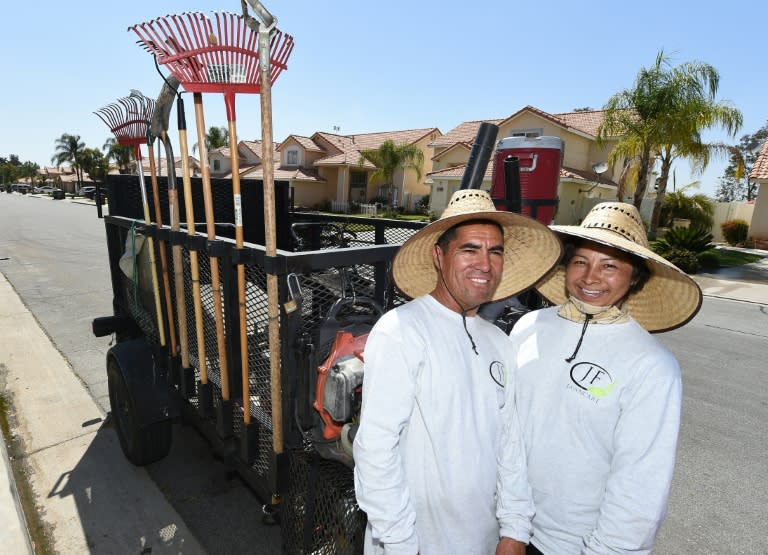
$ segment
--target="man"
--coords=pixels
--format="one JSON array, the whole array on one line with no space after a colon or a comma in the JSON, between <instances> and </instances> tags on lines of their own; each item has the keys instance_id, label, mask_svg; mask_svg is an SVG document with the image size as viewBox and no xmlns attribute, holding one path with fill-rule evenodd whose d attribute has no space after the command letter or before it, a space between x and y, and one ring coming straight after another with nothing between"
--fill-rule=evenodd
<instances>
[{"instance_id":1,"label":"man","mask_svg":"<svg viewBox=\"0 0 768 555\"><path fill-rule=\"evenodd\" d=\"M413 235L400 249L393 263L393 276L398 289L414 300L385 314L372 330L366 343L361 424L354 443L355 483L358 504L368 515L365 554L482 555L493 553L500 538L495 496L497 477L496 455L502 433L502 422L517 422L501 413L514 413L514 402L507 402L513 352L505 333L476 315L480 304L509 297L533 285L557 263L562 247L546 226L523 216L496 211L488 192L463 189L454 194L441 218ZM514 466L506 465L507 483L517 484L505 497L506 518L500 531L514 547L509 553L522 553L529 538L532 510L519 431L512 423L503 433L519 447Z\"/></svg>"}]
</instances>

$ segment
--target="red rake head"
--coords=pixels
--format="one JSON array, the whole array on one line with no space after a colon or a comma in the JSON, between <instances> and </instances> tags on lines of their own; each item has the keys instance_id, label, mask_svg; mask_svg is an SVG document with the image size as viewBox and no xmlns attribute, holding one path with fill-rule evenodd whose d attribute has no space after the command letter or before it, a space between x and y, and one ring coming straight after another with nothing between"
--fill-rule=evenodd
<instances>
[{"instance_id":1,"label":"red rake head","mask_svg":"<svg viewBox=\"0 0 768 555\"><path fill-rule=\"evenodd\" d=\"M214 12L214 20L199 12L191 12L179 15L171 14L129 27L140 37L139 43L156 57L158 63L166 66L187 91L197 93L260 93L259 73L258 33L252 30L241 16L233 13ZM274 29L270 42L270 79L273 84L281 72L287 68L287 60L293 48L293 37Z\"/></svg>"},{"instance_id":2,"label":"red rake head","mask_svg":"<svg viewBox=\"0 0 768 555\"><path fill-rule=\"evenodd\" d=\"M137 90L131 90L130 95L120 99L94 112L112 131L120 145L136 147L147 142L147 132L155 107L155 101L145 96Z\"/></svg>"}]
</instances>

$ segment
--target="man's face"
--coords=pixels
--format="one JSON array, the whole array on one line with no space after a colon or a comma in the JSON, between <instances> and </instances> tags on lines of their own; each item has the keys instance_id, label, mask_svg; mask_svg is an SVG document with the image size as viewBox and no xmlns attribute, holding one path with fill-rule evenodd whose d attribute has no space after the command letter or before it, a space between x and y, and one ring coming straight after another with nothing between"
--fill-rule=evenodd
<instances>
[{"instance_id":1,"label":"man's face","mask_svg":"<svg viewBox=\"0 0 768 555\"><path fill-rule=\"evenodd\" d=\"M478 306L491 300L501 280L503 265L504 246L502 233L496 225L479 223L465 225L457 228L455 237L449 241L444 250L436 244L433 248L433 260L438 272L438 278L436 287L432 294L440 303L457 312L467 309L467 315L475 316Z\"/></svg>"}]
</instances>

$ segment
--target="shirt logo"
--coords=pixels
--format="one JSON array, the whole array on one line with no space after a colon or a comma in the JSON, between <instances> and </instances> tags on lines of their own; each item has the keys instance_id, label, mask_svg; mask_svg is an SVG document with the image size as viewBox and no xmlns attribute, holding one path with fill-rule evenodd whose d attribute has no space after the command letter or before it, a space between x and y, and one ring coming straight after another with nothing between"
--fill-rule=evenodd
<instances>
[{"instance_id":1,"label":"shirt logo","mask_svg":"<svg viewBox=\"0 0 768 555\"><path fill-rule=\"evenodd\" d=\"M575 365L571 368L570 375L572 382L578 387L596 398L604 398L611 394L615 386L615 382L607 370L593 363L583 362Z\"/></svg>"},{"instance_id":2,"label":"shirt logo","mask_svg":"<svg viewBox=\"0 0 768 555\"><path fill-rule=\"evenodd\" d=\"M489 367L489 373L494 382L500 387L504 388L506 383L506 374L503 363L499 361L492 361Z\"/></svg>"}]
</instances>

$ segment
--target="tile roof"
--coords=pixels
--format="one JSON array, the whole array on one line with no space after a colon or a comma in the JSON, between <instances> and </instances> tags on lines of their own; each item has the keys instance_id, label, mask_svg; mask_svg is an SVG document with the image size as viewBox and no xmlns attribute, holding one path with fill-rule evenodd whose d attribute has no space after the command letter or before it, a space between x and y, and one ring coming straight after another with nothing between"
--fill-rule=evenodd
<instances>
[{"instance_id":1,"label":"tile roof","mask_svg":"<svg viewBox=\"0 0 768 555\"><path fill-rule=\"evenodd\" d=\"M552 114L557 118L563 121L566 126L578 129L596 137L600 126L604 120L605 114L605 110L598 110L594 111L584 111Z\"/></svg>"},{"instance_id":2,"label":"tile roof","mask_svg":"<svg viewBox=\"0 0 768 555\"><path fill-rule=\"evenodd\" d=\"M583 170L567 167L562 167L560 171L560 177L563 178L577 179L595 183L599 182L600 185L607 185L617 187L617 184L611 180L601 176L593 171Z\"/></svg>"},{"instance_id":3,"label":"tile roof","mask_svg":"<svg viewBox=\"0 0 768 555\"><path fill-rule=\"evenodd\" d=\"M248 149L260 159L263 157L263 144L261 140L248 141L244 140L238 143L238 150L243 147ZM278 152L277 145L273 142L273 149L275 154Z\"/></svg>"},{"instance_id":4,"label":"tile roof","mask_svg":"<svg viewBox=\"0 0 768 555\"><path fill-rule=\"evenodd\" d=\"M602 110L551 114L532 106L528 105L509 116L505 118L481 120L464 122L432 142L431 146L438 148L445 148L459 142L472 143L477 133L478 128L483 121L494 124L499 125L512 119L525 112L533 113L558 125L568 128L572 128L593 136L597 136L597 131L604 118L605 111Z\"/></svg>"},{"instance_id":5,"label":"tile roof","mask_svg":"<svg viewBox=\"0 0 768 555\"><path fill-rule=\"evenodd\" d=\"M275 162L274 169L274 180L285 180L296 179L306 181L314 181L325 184L326 180L319 176L316 170L304 168L286 167L281 166L279 162ZM263 164L257 164L244 169L241 173L241 177L246 177L252 179L263 179ZM232 178L231 174L226 177Z\"/></svg>"},{"instance_id":6,"label":"tile roof","mask_svg":"<svg viewBox=\"0 0 768 555\"><path fill-rule=\"evenodd\" d=\"M486 120L480 120L464 122L459 125L444 135L435 139L430 145L437 148L443 148L448 147L460 142L472 143L476 135L481 123L486 122L497 125L504 121L503 119L490 119Z\"/></svg>"},{"instance_id":7,"label":"tile roof","mask_svg":"<svg viewBox=\"0 0 768 555\"><path fill-rule=\"evenodd\" d=\"M750 170L749 179L764 180L768 179L768 140L766 140L751 171Z\"/></svg>"},{"instance_id":8,"label":"tile roof","mask_svg":"<svg viewBox=\"0 0 768 555\"><path fill-rule=\"evenodd\" d=\"M343 165L347 164L358 165L361 150L378 148L385 141L390 140L398 144L412 144L433 133L440 133L438 128L423 128L418 129L346 135L340 135L323 132L316 132L311 139L315 145L317 138L323 139L339 152L329 152L329 155L314 162L314 166L333 165ZM375 166L366 160L362 166L374 170Z\"/></svg>"},{"instance_id":9,"label":"tile roof","mask_svg":"<svg viewBox=\"0 0 768 555\"><path fill-rule=\"evenodd\" d=\"M311 138L297 135L290 135L283 141L277 146L278 151L282 149L283 145L291 139L295 140L299 145L307 151L316 152L324 152L324 150L314 142Z\"/></svg>"},{"instance_id":10,"label":"tile roof","mask_svg":"<svg viewBox=\"0 0 768 555\"><path fill-rule=\"evenodd\" d=\"M262 158L262 140L250 141L243 140L238 143L238 149L244 147L249 150L259 158Z\"/></svg>"},{"instance_id":11,"label":"tile roof","mask_svg":"<svg viewBox=\"0 0 768 555\"><path fill-rule=\"evenodd\" d=\"M461 165L428 173L427 177L455 177L459 178L463 177L467 165ZM493 163L489 163L484 174L484 178L490 179L493 174Z\"/></svg>"}]
</instances>

